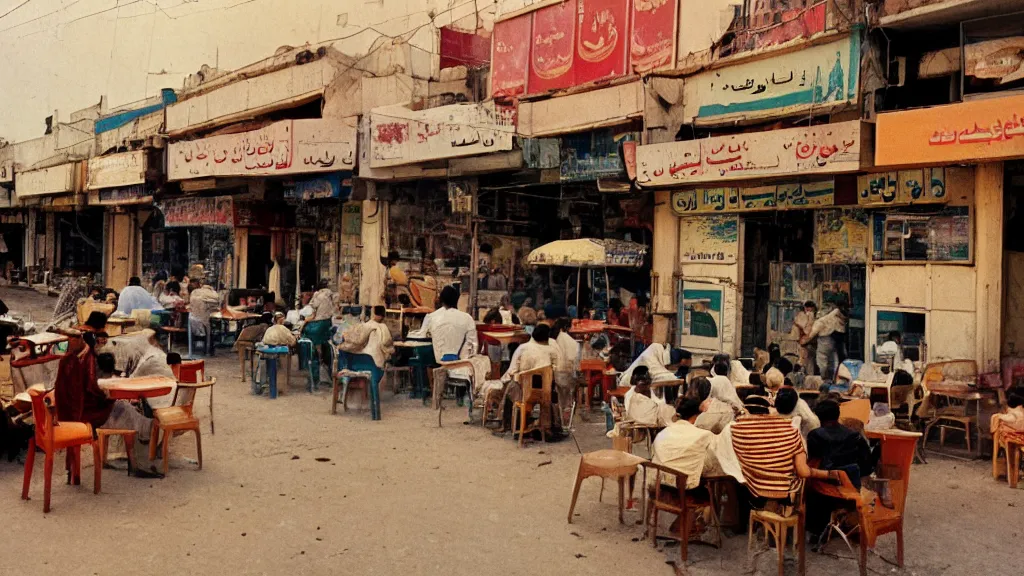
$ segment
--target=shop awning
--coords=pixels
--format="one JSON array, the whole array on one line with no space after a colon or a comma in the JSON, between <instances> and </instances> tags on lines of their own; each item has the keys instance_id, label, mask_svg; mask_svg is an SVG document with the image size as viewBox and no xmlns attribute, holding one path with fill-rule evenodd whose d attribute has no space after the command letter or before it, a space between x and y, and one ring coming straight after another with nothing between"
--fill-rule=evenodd
<instances>
[{"instance_id":1,"label":"shop awning","mask_svg":"<svg viewBox=\"0 0 1024 576\"><path fill-rule=\"evenodd\" d=\"M637 243L608 239L578 239L556 241L542 246L531 252L527 258L527 264L534 266L558 266L591 268L612 267L637 267L642 266L648 247Z\"/></svg>"}]
</instances>

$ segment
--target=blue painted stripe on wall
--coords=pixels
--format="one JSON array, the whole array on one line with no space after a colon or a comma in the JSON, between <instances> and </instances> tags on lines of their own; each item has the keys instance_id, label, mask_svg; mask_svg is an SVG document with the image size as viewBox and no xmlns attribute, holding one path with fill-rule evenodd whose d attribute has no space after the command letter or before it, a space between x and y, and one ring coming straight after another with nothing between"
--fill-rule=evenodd
<instances>
[{"instance_id":1,"label":"blue painted stripe on wall","mask_svg":"<svg viewBox=\"0 0 1024 576\"><path fill-rule=\"evenodd\" d=\"M99 134L119 128L133 121L138 118L160 110L177 101L177 96L173 90L165 89L162 93L162 103L134 110L127 111L120 113L98 120L95 125L95 133Z\"/></svg>"}]
</instances>

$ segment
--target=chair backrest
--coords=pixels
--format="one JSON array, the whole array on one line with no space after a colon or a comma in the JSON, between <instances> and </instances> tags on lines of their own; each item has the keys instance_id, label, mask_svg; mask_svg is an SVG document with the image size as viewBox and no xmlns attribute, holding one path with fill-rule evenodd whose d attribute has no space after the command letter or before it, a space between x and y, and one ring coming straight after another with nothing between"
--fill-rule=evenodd
<instances>
[{"instance_id":1,"label":"chair backrest","mask_svg":"<svg viewBox=\"0 0 1024 576\"><path fill-rule=\"evenodd\" d=\"M580 359L580 370L583 372L593 371L600 372L604 372L607 368L607 364L603 359L597 358Z\"/></svg>"},{"instance_id":2,"label":"chair backrest","mask_svg":"<svg viewBox=\"0 0 1024 576\"><path fill-rule=\"evenodd\" d=\"M205 380L205 360L183 360L180 364L171 367L176 379L180 382L189 383L197 383Z\"/></svg>"},{"instance_id":3,"label":"chair backrest","mask_svg":"<svg viewBox=\"0 0 1024 576\"><path fill-rule=\"evenodd\" d=\"M376 364L372 356L364 354L353 353L339 350L337 367L338 371L346 369L354 371L363 371L370 372L375 382L379 382L383 375L383 371Z\"/></svg>"},{"instance_id":4,"label":"chair backrest","mask_svg":"<svg viewBox=\"0 0 1024 576\"><path fill-rule=\"evenodd\" d=\"M53 447L53 430L56 420L54 399L53 392L48 392L31 387L27 392L31 398L33 418L35 425L35 443L47 452L51 452Z\"/></svg>"},{"instance_id":5,"label":"chair backrest","mask_svg":"<svg viewBox=\"0 0 1024 576\"><path fill-rule=\"evenodd\" d=\"M547 404L551 402L552 395L553 369L551 365L519 373L516 377L517 382L521 385L524 403L539 402L543 404ZM541 380L541 388L535 388L533 387L534 376L540 376Z\"/></svg>"},{"instance_id":6,"label":"chair backrest","mask_svg":"<svg viewBox=\"0 0 1024 576\"><path fill-rule=\"evenodd\" d=\"M193 407L197 390L213 387L217 382L216 378L211 378L207 380L198 382L182 382L177 385L175 389L173 406L183 407L187 413L192 414Z\"/></svg>"},{"instance_id":7,"label":"chair backrest","mask_svg":"<svg viewBox=\"0 0 1024 576\"><path fill-rule=\"evenodd\" d=\"M303 325L302 333L302 337L307 338L311 341L314 346L319 346L330 341L332 322L329 318L324 320L310 321Z\"/></svg>"},{"instance_id":8,"label":"chair backrest","mask_svg":"<svg viewBox=\"0 0 1024 576\"><path fill-rule=\"evenodd\" d=\"M871 403L869 399L858 399L846 401L840 404L840 418L847 418L860 421L866 424L869 421L871 412Z\"/></svg>"},{"instance_id":9,"label":"chair backrest","mask_svg":"<svg viewBox=\"0 0 1024 576\"><path fill-rule=\"evenodd\" d=\"M941 382L945 380L952 380L966 382L977 382L978 374L977 362L974 360L949 360L951 361L933 362L928 364L925 369L922 379L922 384L927 385Z\"/></svg>"},{"instance_id":10,"label":"chair backrest","mask_svg":"<svg viewBox=\"0 0 1024 576\"><path fill-rule=\"evenodd\" d=\"M653 471L653 480L650 484L653 490L653 494L651 497L652 502L662 508L678 509L682 503L685 503L686 499L681 493L676 493L672 497L665 499L662 498L662 491L663 477L673 478L675 487L685 489L689 477L686 474L665 466L648 461L644 461L639 464L645 468L645 474ZM675 504L676 501L680 502L680 505Z\"/></svg>"},{"instance_id":11,"label":"chair backrest","mask_svg":"<svg viewBox=\"0 0 1024 576\"><path fill-rule=\"evenodd\" d=\"M890 480L890 487L892 491L893 501L900 516L904 513L909 484L910 474L918 437L915 435L883 434L881 440L881 456L878 466L879 476Z\"/></svg>"}]
</instances>

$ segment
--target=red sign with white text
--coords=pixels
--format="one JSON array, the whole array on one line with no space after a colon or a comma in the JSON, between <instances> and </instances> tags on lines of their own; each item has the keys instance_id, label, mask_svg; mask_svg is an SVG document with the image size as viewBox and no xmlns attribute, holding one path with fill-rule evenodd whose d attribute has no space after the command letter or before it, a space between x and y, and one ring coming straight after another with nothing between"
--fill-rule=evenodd
<instances>
[{"instance_id":1,"label":"red sign with white text","mask_svg":"<svg viewBox=\"0 0 1024 576\"><path fill-rule=\"evenodd\" d=\"M574 63L577 4L575 0L567 0L561 3L540 9L532 13L533 23L532 29L528 92L532 94L567 88L575 85L573 69Z\"/></svg>"},{"instance_id":2,"label":"red sign with white text","mask_svg":"<svg viewBox=\"0 0 1024 576\"><path fill-rule=\"evenodd\" d=\"M632 25L631 30L629 66L630 72L643 73L672 66L675 55L678 0L632 0Z\"/></svg>"},{"instance_id":3,"label":"red sign with white text","mask_svg":"<svg viewBox=\"0 0 1024 576\"><path fill-rule=\"evenodd\" d=\"M574 75L574 86L593 81L626 75L626 54L629 37L629 2L622 0L578 0L578 7L576 59L573 69Z\"/></svg>"},{"instance_id":4,"label":"red sign with white text","mask_svg":"<svg viewBox=\"0 0 1024 576\"><path fill-rule=\"evenodd\" d=\"M532 26L532 15L525 14L514 18L496 23L493 32L493 47L491 75L491 94L495 97L512 97L526 93L528 71L530 62L530 41Z\"/></svg>"}]
</instances>

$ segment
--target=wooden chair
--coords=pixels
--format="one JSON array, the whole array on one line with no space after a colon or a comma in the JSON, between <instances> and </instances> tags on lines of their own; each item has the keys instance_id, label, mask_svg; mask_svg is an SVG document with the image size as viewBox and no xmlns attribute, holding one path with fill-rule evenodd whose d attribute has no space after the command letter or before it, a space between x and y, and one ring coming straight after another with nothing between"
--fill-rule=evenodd
<instances>
[{"instance_id":1,"label":"wooden chair","mask_svg":"<svg viewBox=\"0 0 1024 576\"><path fill-rule=\"evenodd\" d=\"M625 481L636 474L638 465L645 463L645 459L620 450L608 449L588 453L581 456L580 463L576 477L570 506L566 522L571 523L581 484L587 478L594 476L602 478L602 487L599 501L601 501L605 479L615 479L618 483L619 524L624 524L625 495Z\"/></svg>"},{"instance_id":2,"label":"wooden chair","mask_svg":"<svg viewBox=\"0 0 1024 576\"><path fill-rule=\"evenodd\" d=\"M177 381L189 384L197 384L205 381L205 360L184 360L180 364L171 367ZM215 435L214 411L213 386L210 386L209 408L211 431L211 435ZM191 404L194 399L195 390L190 390L187 394L180 397L182 401Z\"/></svg>"},{"instance_id":3,"label":"wooden chair","mask_svg":"<svg viewBox=\"0 0 1024 576\"><path fill-rule=\"evenodd\" d=\"M645 518L647 529L647 535L653 546L657 547L657 540L659 536L679 541L682 566L685 567L688 557L688 545L691 540L690 529L697 514L704 509L710 509L712 517L712 525L716 533L715 547L720 549L722 542L720 524L718 520L717 508L710 499L697 496L691 491L684 490L687 483L687 476L673 469L651 462L640 463L644 468L644 484L647 485L647 473L653 470L655 480L648 486L648 497ZM679 535L658 535L658 517L660 512L666 512L679 517ZM675 487L663 485L663 477L674 478Z\"/></svg>"},{"instance_id":4,"label":"wooden chair","mask_svg":"<svg viewBox=\"0 0 1024 576\"><path fill-rule=\"evenodd\" d=\"M801 576L805 575L805 562L806 558L805 539L806 510L803 496L804 482L798 482L799 488L791 493L772 495L772 499L787 500L792 504L792 510L785 514L776 511L762 510L751 510L749 520L748 545L748 558L752 558L753 549L756 540L755 527L760 524L765 530L765 542L774 541L778 556L778 572L780 576L784 576L784 561L785 551L789 530L793 530L794 536L793 544L794 552L798 559L798 572Z\"/></svg>"},{"instance_id":5,"label":"wooden chair","mask_svg":"<svg viewBox=\"0 0 1024 576\"><path fill-rule=\"evenodd\" d=\"M86 445L92 446L94 462L94 493L99 493L101 488L101 468L100 453L93 439L93 432L91 424L79 422L58 422L53 393L31 388L27 391L31 399L33 416L35 424L35 434L29 441L25 464L22 491L22 499L29 500L29 491L37 446L44 454L44 513L50 512L50 503L52 476L55 453L60 450L67 450L66 462L69 484L80 485L81 446Z\"/></svg>"},{"instance_id":6,"label":"wooden chair","mask_svg":"<svg viewBox=\"0 0 1024 576\"><path fill-rule=\"evenodd\" d=\"M173 349L173 339L176 335L187 334L188 330L188 320L187 313L175 311L172 311L168 325L160 328L167 337L167 342L166 349L169 354ZM191 348L188 352L189 357L191 357L192 351ZM187 339L191 342L191 337Z\"/></svg>"},{"instance_id":7,"label":"wooden chair","mask_svg":"<svg viewBox=\"0 0 1024 576\"><path fill-rule=\"evenodd\" d=\"M166 408L161 408L154 410L153 426L150 441L150 449L149 456L150 460L155 460L160 431L163 431L163 445L162 449L163 473L167 475L169 468L169 446L171 438L177 433L190 431L195 434L198 465L198 470L202 469L202 455L200 422L193 412L193 407L196 391L205 388L212 388L216 383L216 379L212 378L203 382L196 383L179 381L175 390L173 406ZM179 395L185 398L185 403L178 405Z\"/></svg>"},{"instance_id":8,"label":"wooden chair","mask_svg":"<svg viewBox=\"0 0 1024 576\"><path fill-rule=\"evenodd\" d=\"M971 439L972 429L978 430L977 414L970 414L969 405L977 397L967 396L959 398L933 393L949 383L976 384L978 377L977 363L973 360L953 360L928 364L921 379L921 386L924 392L924 398L919 412L925 422L923 445L927 443L931 430L937 425L940 430L940 449L944 446L945 434L948 429L961 430L965 433L965 441L968 452L972 450ZM946 398L946 405L938 406L938 397Z\"/></svg>"},{"instance_id":9,"label":"wooden chair","mask_svg":"<svg viewBox=\"0 0 1024 576\"><path fill-rule=\"evenodd\" d=\"M543 421L543 410L552 411L552 395L553 373L551 365L544 367L520 373L516 377L522 391L522 399L513 405L512 419L513 435L516 431L515 426L519 423L519 448L524 446L526 434L538 429L541 431L542 441L546 441L547 432L544 426L536 423L528 429L527 424L528 417L532 412L534 407L539 405L542 412L541 419ZM534 376L541 376L541 388L533 387Z\"/></svg>"}]
</instances>

